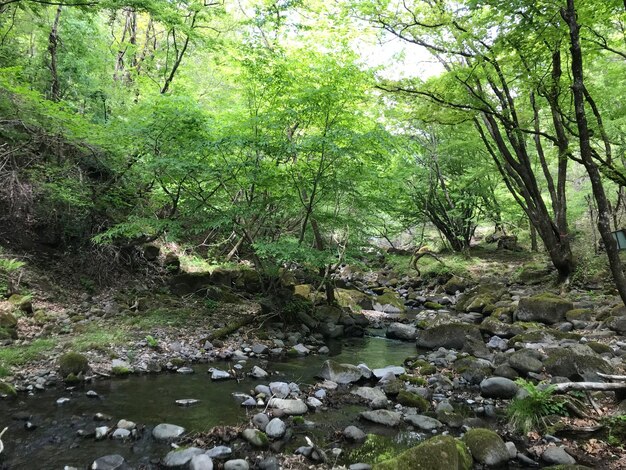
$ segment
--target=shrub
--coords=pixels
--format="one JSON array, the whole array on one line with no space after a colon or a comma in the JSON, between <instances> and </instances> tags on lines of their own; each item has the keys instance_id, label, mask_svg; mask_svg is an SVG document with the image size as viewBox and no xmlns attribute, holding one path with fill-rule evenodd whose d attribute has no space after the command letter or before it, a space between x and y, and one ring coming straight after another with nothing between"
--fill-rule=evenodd
<instances>
[{"instance_id":1,"label":"shrub","mask_svg":"<svg viewBox=\"0 0 626 470\"><path fill-rule=\"evenodd\" d=\"M550 385L537 385L522 379L518 379L517 382L520 387L527 392L526 396L519 398L514 398L511 402L507 410L507 414L509 418L511 426L519 432L527 433L534 430L544 430L548 425L546 418L551 415L568 416L567 409L568 397L555 395L556 386Z\"/></svg>"}]
</instances>

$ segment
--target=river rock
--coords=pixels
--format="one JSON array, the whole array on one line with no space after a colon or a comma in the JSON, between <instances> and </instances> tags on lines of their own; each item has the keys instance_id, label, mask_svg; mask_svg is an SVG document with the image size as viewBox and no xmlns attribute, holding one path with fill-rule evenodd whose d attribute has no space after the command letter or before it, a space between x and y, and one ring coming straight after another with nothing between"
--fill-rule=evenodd
<instances>
[{"instance_id":1,"label":"river rock","mask_svg":"<svg viewBox=\"0 0 626 470\"><path fill-rule=\"evenodd\" d=\"M120 419L122 420L119 420L116 426L117 428L122 429L128 430L130 431L136 428L136 423L125 419Z\"/></svg>"},{"instance_id":2,"label":"river rock","mask_svg":"<svg viewBox=\"0 0 626 470\"><path fill-rule=\"evenodd\" d=\"M108 426L101 426L95 428L95 438L96 440L100 440L104 439L107 435L110 429Z\"/></svg>"},{"instance_id":3,"label":"river rock","mask_svg":"<svg viewBox=\"0 0 626 470\"><path fill-rule=\"evenodd\" d=\"M405 324L397 322L394 322L389 325L386 332L386 336L389 338L404 340L409 341L415 340L417 336L417 329L412 325Z\"/></svg>"},{"instance_id":4,"label":"river rock","mask_svg":"<svg viewBox=\"0 0 626 470\"><path fill-rule=\"evenodd\" d=\"M480 428L475 428L466 432L462 439L469 449L473 457L478 463L489 466L498 466L503 464L509 460L509 452L504 442L497 433L488 429Z\"/></svg>"},{"instance_id":5,"label":"river rock","mask_svg":"<svg viewBox=\"0 0 626 470\"><path fill-rule=\"evenodd\" d=\"M179 406L186 407L191 406L195 404L199 403L200 400L196 399L179 399L174 402Z\"/></svg>"},{"instance_id":6,"label":"river rock","mask_svg":"<svg viewBox=\"0 0 626 470\"><path fill-rule=\"evenodd\" d=\"M305 402L299 399L288 399L272 398L269 402L269 406L273 408L279 409L288 415L300 415L304 414L308 412L308 408Z\"/></svg>"},{"instance_id":7,"label":"river rock","mask_svg":"<svg viewBox=\"0 0 626 470\"><path fill-rule=\"evenodd\" d=\"M230 460L224 463L224 470L247 470L249 469L249 465L246 460L240 459L236 459L234 460Z\"/></svg>"},{"instance_id":8,"label":"river rock","mask_svg":"<svg viewBox=\"0 0 626 470\"><path fill-rule=\"evenodd\" d=\"M163 465L168 468L177 468L186 466L191 460L195 456L203 454L204 453L203 449L192 447L188 448L182 449L176 449L169 452L168 453L163 460Z\"/></svg>"},{"instance_id":9,"label":"river rock","mask_svg":"<svg viewBox=\"0 0 626 470\"><path fill-rule=\"evenodd\" d=\"M515 318L520 321L534 321L549 324L554 324L564 320L566 313L575 307L572 302L550 293L544 293L534 296L520 299L517 309L515 313Z\"/></svg>"},{"instance_id":10,"label":"river rock","mask_svg":"<svg viewBox=\"0 0 626 470\"><path fill-rule=\"evenodd\" d=\"M541 372L543 365L540 359L541 354L533 350L523 349L513 353L508 356L508 364L517 371L522 374L526 374L530 372Z\"/></svg>"},{"instance_id":11,"label":"river rock","mask_svg":"<svg viewBox=\"0 0 626 470\"><path fill-rule=\"evenodd\" d=\"M350 364L340 364L331 360L325 361L319 374L319 377L323 379L332 381L338 384L347 384L359 381L362 377L362 371L357 367Z\"/></svg>"},{"instance_id":12,"label":"river rock","mask_svg":"<svg viewBox=\"0 0 626 470\"><path fill-rule=\"evenodd\" d=\"M267 354L269 351L269 347L263 344L257 343L252 346L252 351L253 353L258 355L263 354Z\"/></svg>"},{"instance_id":13,"label":"river rock","mask_svg":"<svg viewBox=\"0 0 626 470\"><path fill-rule=\"evenodd\" d=\"M210 368L208 373L211 373L211 380L222 380L231 379L232 377L230 373L229 372L214 368Z\"/></svg>"},{"instance_id":14,"label":"river rock","mask_svg":"<svg viewBox=\"0 0 626 470\"><path fill-rule=\"evenodd\" d=\"M371 402L377 400L388 400L385 394L380 388L368 387L359 387L351 391L351 393Z\"/></svg>"},{"instance_id":15,"label":"river rock","mask_svg":"<svg viewBox=\"0 0 626 470\"><path fill-rule=\"evenodd\" d=\"M481 395L487 398L496 398L509 399L515 397L518 391L519 387L515 382L507 378L501 377L491 377L484 380L480 383Z\"/></svg>"},{"instance_id":16,"label":"river rock","mask_svg":"<svg viewBox=\"0 0 626 470\"><path fill-rule=\"evenodd\" d=\"M258 379L265 378L269 375L267 372L258 366L255 365L252 369L250 373L251 376Z\"/></svg>"},{"instance_id":17,"label":"river rock","mask_svg":"<svg viewBox=\"0 0 626 470\"><path fill-rule=\"evenodd\" d=\"M551 446L546 449L543 453L541 457L544 461L551 464L560 465L572 465L576 463L576 460L570 455L566 452L564 447Z\"/></svg>"},{"instance_id":18,"label":"river rock","mask_svg":"<svg viewBox=\"0 0 626 470\"><path fill-rule=\"evenodd\" d=\"M364 442L367 436L360 428L352 425L345 428L343 432L343 436L348 440L352 442Z\"/></svg>"},{"instance_id":19,"label":"river rock","mask_svg":"<svg viewBox=\"0 0 626 470\"><path fill-rule=\"evenodd\" d=\"M99 458L94 461L91 466L91 470L129 470L130 467L127 464L125 460L121 455L117 454L111 454Z\"/></svg>"},{"instance_id":20,"label":"river rock","mask_svg":"<svg viewBox=\"0 0 626 470\"><path fill-rule=\"evenodd\" d=\"M213 470L213 464L212 460L208 455L204 454L201 454L193 456L189 463L189 470Z\"/></svg>"},{"instance_id":21,"label":"river rock","mask_svg":"<svg viewBox=\"0 0 626 470\"><path fill-rule=\"evenodd\" d=\"M285 398L289 396L291 392L289 385L285 382L271 382L269 386L271 394L277 398Z\"/></svg>"},{"instance_id":22,"label":"river rock","mask_svg":"<svg viewBox=\"0 0 626 470\"><path fill-rule=\"evenodd\" d=\"M424 415L414 414L410 414L405 416L404 421L412 425L421 430L430 432L443 426L441 422L436 419Z\"/></svg>"},{"instance_id":23,"label":"river rock","mask_svg":"<svg viewBox=\"0 0 626 470\"><path fill-rule=\"evenodd\" d=\"M300 344L296 344L292 349L297 352L298 355L301 356L305 356L309 354L310 353L310 349L303 345L304 344L298 343Z\"/></svg>"},{"instance_id":24,"label":"river rock","mask_svg":"<svg viewBox=\"0 0 626 470\"><path fill-rule=\"evenodd\" d=\"M232 449L226 446L220 445L221 446L216 446L206 451L206 455L213 459L222 459L226 458L232 454Z\"/></svg>"},{"instance_id":25,"label":"river rock","mask_svg":"<svg viewBox=\"0 0 626 470\"><path fill-rule=\"evenodd\" d=\"M256 427L262 431L265 431L266 427L269 422L269 417L264 413L258 413L253 416L252 421L252 422Z\"/></svg>"},{"instance_id":26,"label":"river rock","mask_svg":"<svg viewBox=\"0 0 626 470\"><path fill-rule=\"evenodd\" d=\"M314 397L308 397L306 401L307 406L308 406L311 408L316 409L322 406L323 404L321 401Z\"/></svg>"},{"instance_id":27,"label":"river rock","mask_svg":"<svg viewBox=\"0 0 626 470\"><path fill-rule=\"evenodd\" d=\"M387 366L383 368L372 369L372 372L375 377L379 379L384 378L387 374L391 373L395 376L401 375L406 373L405 369L400 366Z\"/></svg>"},{"instance_id":28,"label":"river rock","mask_svg":"<svg viewBox=\"0 0 626 470\"><path fill-rule=\"evenodd\" d=\"M113 432L112 437L114 439L127 439L131 436L131 431L127 429L123 429L119 428Z\"/></svg>"},{"instance_id":29,"label":"river rock","mask_svg":"<svg viewBox=\"0 0 626 470\"><path fill-rule=\"evenodd\" d=\"M360 417L366 420L379 424L386 426L393 427L397 426L400 422L401 418L401 414L397 412L394 412L386 410L374 410L372 411L365 411L360 413Z\"/></svg>"},{"instance_id":30,"label":"river rock","mask_svg":"<svg viewBox=\"0 0 626 470\"><path fill-rule=\"evenodd\" d=\"M155 427L152 432L153 437L158 440L169 440L174 439L181 436L185 432L185 428L171 424L163 423L156 426Z\"/></svg>"},{"instance_id":31,"label":"river rock","mask_svg":"<svg viewBox=\"0 0 626 470\"><path fill-rule=\"evenodd\" d=\"M273 418L267 425L265 431L268 437L275 439L281 438L285 433L287 428L285 423L279 418Z\"/></svg>"},{"instance_id":32,"label":"river rock","mask_svg":"<svg viewBox=\"0 0 626 470\"><path fill-rule=\"evenodd\" d=\"M243 431L241 435L247 441L255 447L259 447L259 448L267 446L268 444L267 436L262 432L256 429L248 428Z\"/></svg>"}]
</instances>

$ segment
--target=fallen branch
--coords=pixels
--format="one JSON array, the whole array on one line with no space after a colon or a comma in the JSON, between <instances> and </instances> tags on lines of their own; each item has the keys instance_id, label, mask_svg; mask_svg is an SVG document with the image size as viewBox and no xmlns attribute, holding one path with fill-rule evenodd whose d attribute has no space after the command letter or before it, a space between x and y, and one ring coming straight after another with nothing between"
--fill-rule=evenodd
<instances>
[{"instance_id":1,"label":"fallen branch","mask_svg":"<svg viewBox=\"0 0 626 470\"><path fill-rule=\"evenodd\" d=\"M597 375L603 378L606 378L610 380L622 381L626 381L626 375L616 375L600 373L598 371Z\"/></svg>"},{"instance_id":2,"label":"fallen branch","mask_svg":"<svg viewBox=\"0 0 626 470\"><path fill-rule=\"evenodd\" d=\"M603 391L626 390L626 383L613 383L591 382L564 382L566 383L553 384L554 390L557 392L565 392L571 390L580 390Z\"/></svg>"},{"instance_id":3,"label":"fallen branch","mask_svg":"<svg viewBox=\"0 0 626 470\"><path fill-rule=\"evenodd\" d=\"M7 430L9 428L5 427L0 433L0 454L2 453L4 449L4 445L1 438L2 438L3 435Z\"/></svg>"}]
</instances>

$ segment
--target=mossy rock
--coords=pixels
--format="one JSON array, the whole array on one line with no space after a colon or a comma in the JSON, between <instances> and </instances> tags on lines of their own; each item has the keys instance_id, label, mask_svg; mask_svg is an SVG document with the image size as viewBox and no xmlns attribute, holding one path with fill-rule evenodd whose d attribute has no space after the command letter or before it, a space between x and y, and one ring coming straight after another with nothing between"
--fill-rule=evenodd
<instances>
[{"instance_id":1,"label":"mossy rock","mask_svg":"<svg viewBox=\"0 0 626 470\"><path fill-rule=\"evenodd\" d=\"M490 313L490 317L505 323L512 323L513 319L514 307L497 307Z\"/></svg>"},{"instance_id":2,"label":"mossy rock","mask_svg":"<svg viewBox=\"0 0 626 470\"><path fill-rule=\"evenodd\" d=\"M427 384L427 381L422 377L418 376L414 376L406 374L401 374L398 378L402 381L407 382L413 385L416 385L423 386Z\"/></svg>"},{"instance_id":3,"label":"mossy rock","mask_svg":"<svg viewBox=\"0 0 626 470\"><path fill-rule=\"evenodd\" d=\"M405 312L405 308L404 301L393 291L386 289L383 294L379 295L372 300L373 309L381 312L390 313L401 313Z\"/></svg>"},{"instance_id":4,"label":"mossy rock","mask_svg":"<svg viewBox=\"0 0 626 470\"><path fill-rule=\"evenodd\" d=\"M8 301L13 305L18 308L24 312L29 313L33 312L32 300L31 296L20 295L18 294L14 294L9 297Z\"/></svg>"},{"instance_id":5,"label":"mossy rock","mask_svg":"<svg viewBox=\"0 0 626 470\"><path fill-rule=\"evenodd\" d=\"M546 351L548 357L543 362L547 372L554 376L566 377L575 381L603 381L598 375L598 372L609 374L615 372L610 364L602 358L594 353L590 348L583 348L578 345L576 349L572 348L556 348Z\"/></svg>"},{"instance_id":6,"label":"mossy rock","mask_svg":"<svg viewBox=\"0 0 626 470\"><path fill-rule=\"evenodd\" d=\"M476 385L480 384L484 379L492 375L493 370L489 362L484 360L469 356L455 361L453 366L456 372L458 372L468 383Z\"/></svg>"},{"instance_id":7,"label":"mossy rock","mask_svg":"<svg viewBox=\"0 0 626 470\"><path fill-rule=\"evenodd\" d=\"M0 382L0 395L4 395L9 398L13 398L17 396L17 392L14 386L8 383L1 381Z\"/></svg>"},{"instance_id":8,"label":"mossy rock","mask_svg":"<svg viewBox=\"0 0 626 470\"><path fill-rule=\"evenodd\" d=\"M17 339L18 337L16 328L12 328L0 327L0 340L8 340Z\"/></svg>"},{"instance_id":9,"label":"mossy rock","mask_svg":"<svg viewBox=\"0 0 626 470\"><path fill-rule=\"evenodd\" d=\"M126 376L130 374L132 372L130 368L123 366L115 366L113 367L112 367L111 371L114 376Z\"/></svg>"},{"instance_id":10,"label":"mossy rock","mask_svg":"<svg viewBox=\"0 0 626 470\"><path fill-rule=\"evenodd\" d=\"M447 294L452 295L456 294L456 292L463 292L467 288L467 284L464 280L457 276L452 276L444 285L444 290Z\"/></svg>"},{"instance_id":11,"label":"mossy rock","mask_svg":"<svg viewBox=\"0 0 626 470\"><path fill-rule=\"evenodd\" d=\"M472 456L478 463L489 466L496 466L501 465L509 460L509 454L506 445L500 436L496 433L488 429L480 428L474 428L466 432L462 439L469 449Z\"/></svg>"},{"instance_id":12,"label":"mossy rock","mask_svg":"<svg viewBox=\"0 0 626 470\"><path fill-rule=\"evenodd\" d=\"M521 334L525 331L523 327L519 325L505 323L497 319L492 316L489 316L483 320L479 326L479 329L488 333L492 335L496 335L503 338L510 338L517 335Z\"/></svg>"},{"instance_id":13,"label":"mossy rock","mask_svg":"<svg viewBox=\"0 0 626 470\"><path fill-rule=\"evenodd\" d=\"M291 358L295 358L300 356L299 352L294 348L287 349L286 356Z\"/></svg>"},{"instance_id":14,"label":"mossy rock","mask_svg":"<svg viewBox=\"0 0 626 470\"><path fill-rule=\"evenodd\" d=\"M595 353L600 354L610 353L613 354L614 352L612 348L608 345L603 343L592 341L585 344L595 352Z\"/></svg>"},{"instance_id":15,"label":"mossy rock","mask_svg":"<svg viewBox=\"0 0 626 470\"><path fill-rule=\"evenodd\" d=\"M445 308L445 306L439 303L432 301L428 301L424 303L424 307L431 310L440 310Z\"/></svg>"},{"instance_id":16,"label":"mossy rock","mask_svg":"<svg viewBox=\"0 0 626 470\"><path fill-rule=\"evenodd\" d=\"M424 412L428 410L430 406L429 402L424 398L416 394L409 392L405 390L401 390L397 396L397 402L404 406L415 408L420 412Z\"/></svg>"},{"instance_id":17,"label":"mossy rock","mask_svg":"<svg viewBox=\"0 0 626 470\"><path fill-rule=\"evenodd\" d=\"M384 461L373 466L373 470L470 470L472 466L471 458L465 444L448 435L440 435L432 438L406 451L394 458Z\"/></svg>"},{"instance_id":18,"label":"mossy rock","mask_svg":"<svg viewBox=\"0 0 626 470\"><path fill-rule=\"evenodd\" d=\"M574 340L578 341L583 337L578 334L550 329L543 329L541 330L529 331L515 336L509 340L509 346L512 347L519 343L552 343L564 340Z\"/></svg>"},{"instance_id":19,"label":"mossy rock","mask_svg":"<svg viewBox=\"0 0 626 470\"><path fill-rule=\"evenodd\" d=\"M344 308L347 308L354 312L359 312L362 310L372 310L373 306L371 297L364 293L353 289L345 289L337 288L335 291L335 297L339 305Z\"/></svg>"},{"instance_id":20,"label":"mossy rock","mask_svg":"<svg viewBox=\"0 0 626 470\"><path fill-rule=\"evenodd\" d=\"M584 309L574 309L569 311L565 313L565 318L569 321L593 321L595 316L593 311L589 309Z\"/></svg>"},{"instance_id":21,"label":"mossy rock","mask_svg":"<svg viewBox=\"0 0 626 470\"><path fill-rule=\"evenodd\" d=\"M516 280L518 283L528 285L537 285L545 282L547 277L551 275L551 271L549 268L530 265L526 266L523 266L519 272L517 273Z\"/></svg>"},{"instance_id":22,"label":"mossy rock","mask_svg":"<svg viewBox=\"0 0 626 470\"><path fill-rule=\"evenodd\" d=\"M309 284L299 284L301 285L297 285L293 286L293 295L307 300L311 300L312 294L314 290L313 286Z\"/></svg>"},{"instance_id":23,"label":"mossy rock","mask_svg":"<svg viewBox=\"0 0 626 470\"><path fill-rule=\"evenodd\" d=\"M462 349L467 341L467 337L482 342L482 336L477 326L472 324L456 323L450 323L419 331L416 341L417 348L434 349L441 347L449 349Z\"/></svg>"},{"instance_id":24,"label":"mossy rock","mask_svg":"<svg viewBox=\"0 0 626 470\"><path fill-rule=\"evenodd\" d=\"M502 296L506 292L505 288L502 284L494 283L483 283L466 292L461 295L456 305L456 310L462 312L473 311L482 312L483 307L489 304L495 304ZM469 309L471 305L472 310Z\"/></svg>"},{"instance_id":25,"label":"mossy rock","mask_svg":"<svg viewBox=\"0 0 626 470\"><path fill-rule=\"evenodd\" d=\"M88 359L82 354L75 352L68 352L61 356L58 361L60 375L64 378L71 374L78 376L87 373L89 369Z\"/></svg>"},{"instance_id":26,"label":"mossy rock","mask_svg":"<svg viewBox=\"0 0 626 470\"><path fill-rule=\"evenodd\" d=\"M17 322L18 322L16 317L13 313L9 312L0 312L0 328L15 329L17 326Z\"/></svg>"},{"instance_id":27,"label":"mossy rock","mask_svg":"<svg viewBox=\"0 0 626 470\"><path fill-rule=\"evenodd\" d=\"M515 315L517 320L526 321L535 321L547 324L553 324L564 320L567 312L574 309L573 303L568 300L551 293L548 292L537 295L520 299Z\"/></svg>"},{"instance_id":28,"label":"mossy rock","mask_svg":"<svg viewBox=\"0 0 626 470\"><path fill-rule=\"evenodd\" d=\"M186 362L185 360L179 357L175 357L170 360L170 361L173 366L178 368L179 367L185 366Z\"/></svg>"},{"instance_id":29,"label":"mossy rock","mask_svg":"<svg viewBox=\"0 0 626 470\"><path fill-rule=\"evenodd\" d=\"M46 324L52 320L52 316L48 314L45 310L40 309L35 312L33 316L34 319L36 324L42 326Z\"/></svg>"}]
</instances>

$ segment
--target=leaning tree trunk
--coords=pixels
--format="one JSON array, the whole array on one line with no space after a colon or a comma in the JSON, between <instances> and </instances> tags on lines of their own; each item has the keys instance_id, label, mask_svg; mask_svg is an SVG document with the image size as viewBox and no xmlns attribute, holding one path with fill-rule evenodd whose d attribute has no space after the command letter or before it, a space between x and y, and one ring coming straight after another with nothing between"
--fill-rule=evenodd
<instances>
[{"instance_id":1,"label":"leaning tree trunk","mask_svg":"<svg viewBox=\"0 0 626 470\"><path fill-rule=\"evenodd\" d=\"M577 21L574 0L567 0L567 7L561 10L562 16L569 28L570 37L571 67L573 80L572 89L574 100L576 121L579 137L579 143L581 159L590 178L593 195L596 200L598 209L598 229L605 246L613 278L622 300L626 305L626 277L623 271L617 244L611 234L610 207L603 185L600 171L593 158L593 151L590 140L590 133L585 108L585 92L583 59L579 36L580 26Z\"/></svg>"}]
</instances>

